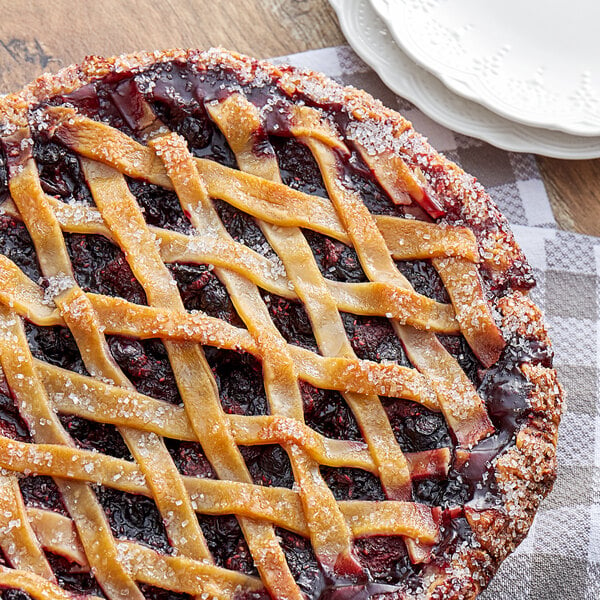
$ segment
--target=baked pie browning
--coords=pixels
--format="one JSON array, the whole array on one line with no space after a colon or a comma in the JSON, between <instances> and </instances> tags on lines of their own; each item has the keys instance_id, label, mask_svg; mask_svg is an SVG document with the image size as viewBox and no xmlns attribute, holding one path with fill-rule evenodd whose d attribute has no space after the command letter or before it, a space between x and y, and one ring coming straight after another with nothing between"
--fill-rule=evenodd
<instances>
[{"instance_id":1,"label":"baked pie browning","mask_svg":"<svg viewBox=\"0 0 600 600\"><path fill-rule=\"evenodd\" d=\"M0 310L0 465L1 587L36 598L68 598L75 594L115 598L385 598L473 598L484 587L499 563L525 534L538 502L551 487L560 401L547 339L537 310L524 294L534 280L506 224L480 186L433 151L402 118L359 91L340 87L319 75L278 67L221 51L176 51L105 60L96 57L2 99Z\"/></svg>"}]
</instances>

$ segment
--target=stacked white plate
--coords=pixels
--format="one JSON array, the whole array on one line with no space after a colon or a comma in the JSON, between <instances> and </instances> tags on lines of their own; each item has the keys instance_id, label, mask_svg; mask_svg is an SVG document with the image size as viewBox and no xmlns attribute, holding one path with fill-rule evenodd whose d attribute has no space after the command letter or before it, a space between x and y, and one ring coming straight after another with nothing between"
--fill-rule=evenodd
<instances>
[{"instance_id":1,"label":"stacked white plate","mask_svg":"<svg viewBox=\"0 0 600 600\"><path fill-rule=\"evenodd\" d=\"M475 0L329 0L336 12L346 38L357 54L376 71L390 89L412 102L432 119L460 133L479 138L506 150L535 153L558 158L583 159L600 157L600 37L596 31L600 22L600 3L596 0L525 0L505 0L498 2Z\"/></svg>"}]
</instances>

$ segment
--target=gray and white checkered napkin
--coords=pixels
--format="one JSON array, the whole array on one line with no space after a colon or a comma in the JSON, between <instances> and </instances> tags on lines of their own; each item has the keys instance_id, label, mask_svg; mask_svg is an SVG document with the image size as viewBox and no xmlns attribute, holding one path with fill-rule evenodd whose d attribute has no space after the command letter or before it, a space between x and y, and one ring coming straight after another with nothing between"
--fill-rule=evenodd
<instances>
[{"instance_id":1,"label":"gray and white checkered napkin","mask_svg":"<svg viewBox=\"0 0 600 600\"><path fill-rule=\"evenodd\" d=\"M558 478L553 491L541 506L528 536L515 553L508 558L482 598L486 600L600 600L600 239L558 231L534 156L503 151L478 140L455 133L433 122L409 102L393 94L370 68L346 46L297 54L276 60L326 73L341 83L362 88L410 120L418 131L427 136L434 147L480 180L511 224L517 239L535 271L538 285L532 292L533 299L544 310L555 352L555 365L567 396L567 408L562 420L558 450Z\"/></svg>"}]
</instances>

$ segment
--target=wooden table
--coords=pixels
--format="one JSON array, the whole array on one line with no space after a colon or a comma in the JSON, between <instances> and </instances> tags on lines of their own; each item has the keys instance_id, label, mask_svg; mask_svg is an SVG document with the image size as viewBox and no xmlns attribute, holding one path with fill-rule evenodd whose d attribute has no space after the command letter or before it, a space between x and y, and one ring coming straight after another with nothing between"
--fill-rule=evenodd
<instances>
[{"instance_id":1,"label":"wooden table","mask_svg":"<svg viewBox=\"0 0 600 600\"><path fill-rule=\"evenodd\" d=\"M0 93L16 89L45 70L55 70L90 54L112 55L143 49L175 47L207 47L219 45L258 57L269 57L345 43L333 12L326 0L164 0L160 2L153 0L20 0L0 0ZM553 205L560 228L600 236L600 160L568 161L538 157L538 162Z\"/></svg>"}]
</instances>

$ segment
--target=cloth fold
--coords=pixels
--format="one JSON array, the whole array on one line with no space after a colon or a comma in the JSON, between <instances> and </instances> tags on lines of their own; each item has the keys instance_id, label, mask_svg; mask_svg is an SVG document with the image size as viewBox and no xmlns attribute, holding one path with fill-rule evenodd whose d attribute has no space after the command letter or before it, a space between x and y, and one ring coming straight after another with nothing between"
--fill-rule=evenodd
<instances>
[{"instance_id":1,"label":"cloth fold","mask_svg":"<svg viewBox=\"0 0 600 600\"><path fill-rule=\"evenodd\" d=\"M372 70L347 45L280 57L273 61L323 72L343 84L363 88L391 108L398 110L442 153L479 179L507 218L536 275L537 285L530 295L544 311L555 353L555 364L567 401L560 429L558 451L558 477L554 489L541 506L527 538L503 564L489 587L481 596L481 600L600 600L600 339L600 239L558 230L547 194L533 155L503 151L479 140L455 133L432 121L412 104L392 93Z\"/></svg>"}]
</instances>

